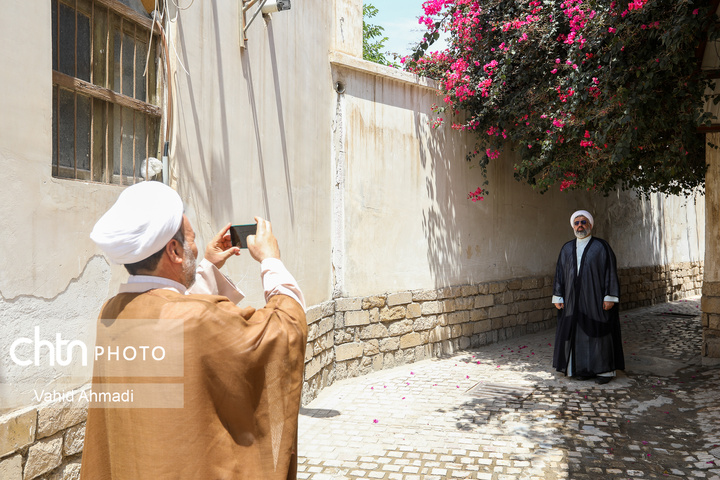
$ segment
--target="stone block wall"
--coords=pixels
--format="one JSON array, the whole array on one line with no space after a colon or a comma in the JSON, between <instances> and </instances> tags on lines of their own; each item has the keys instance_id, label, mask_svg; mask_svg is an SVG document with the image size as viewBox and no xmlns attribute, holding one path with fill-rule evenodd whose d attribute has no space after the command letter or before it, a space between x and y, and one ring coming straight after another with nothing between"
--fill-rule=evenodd
<instances>
[{"instance_id":1,"label":"stone block wall","mask_svg":"<svg viewBox=\"0 0 720 480\"><path fill-rule=\"evenodd\" d=\"M449 354L467 348L480 346L524 334L552 328L555 324L556 313L551 301L553 277L543 276L429 290L419 290L353 298L342 298L324 303L307 310L309 330L303 403L309 402L325 387L339 380L395 366Z\"/></svg>"},{"instance_id":2,"label":"stone block wall","mask_svg":"<svg viewBox=\"0 0 720 480\"><path fill-rule=\"evenodd\" d=\"M720 282L706 282L703 286L702 299L701 303L703 334L701 350L704 363L714 365L720 363Z\"/></svg>"},{"instance_id":3,"label":"stone block wall","mask_svg":"<svg viewBox=\"0 0 720 480\"><path fill-rule=\"evenodd\" d=\"M704 262L685 262L677 264L623 269L618 272L621 288L621 308L625 310L667 302L701 294L703 286L703 276Z\"/></svg>"},{"instance_id":4,"label":"stone block wall","mask_svg":"<svg viewBox=\"0 0 720 480\"><path fill-rule=\"evenodd\" d=\"M64 394L39 405L0 417L0 480L79 480L87 412L87 401L79 401L80 393L88 388L86 387L77 391Z\"/></svg>"}]
</instances>

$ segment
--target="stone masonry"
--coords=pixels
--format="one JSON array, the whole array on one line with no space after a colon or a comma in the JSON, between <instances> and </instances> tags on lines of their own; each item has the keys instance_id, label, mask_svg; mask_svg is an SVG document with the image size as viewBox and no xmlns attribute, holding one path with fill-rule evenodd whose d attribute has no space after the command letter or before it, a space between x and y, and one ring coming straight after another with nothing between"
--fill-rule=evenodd
<instances>
[{"instance_id":1,"label":"stone masonry","mask_svg":"<svg viewBox=\"0 0 720 480\"><path fill-rule=\"evenodd\" d=\"M63 395L59 398L0 417L0 480L75 480L79 479L81 458L87 413L87 401L79 401L80 392L88 387Z\"/></svg>"},{"instance_id":2,"label":"stone masonry","mask_svg":"<svg viewBox=\"0 0 720 480\"><path fill-rule=\"evenodd\" d=\"M649 306L659 303L669 302L701 294L703 286L703 276L704 266L703 262L685 262L671 265L664 265L623 269L618 272L621 288L621 309L626 310Z\"/></svg>"},{"instance_id":3,"label":"stone masonry","mask_svg":"<svg viewBox=\"0 0 720 480\"><path fill-rule=\"evenodd\" d=\"M315 398L321 390L337 381L431 358L452 355L462 350L504 341L518 336L540 332L554 327L556 311L550 302L553 279L551 275L427 290L420 290L352 298L339 298L310 308L307 312L309 332L305 363L304 406ZM55 400L0 416L0 480L78 480L88 405L65 398ZM633 268L620 271L621 307L626 310L701 294L703 265L699 262L664 266ZM703 327L714 327L720 339L720 306L717 315L703 313ZM703 302L711 295L720 299L720 286L706 285ZM87 385L71 396L76 400Z\"/></svg>"},{"instance_id":4,"label":"stone masonry","mask_svg":"<svg viewBox=\"0 0 720 480\"><path fill-rule=\"evenodd\" d=\"M433 357L437 357L554 327L556 312L551 303L553 276L541 276L429 290L421 290L353 298L340 298L311 308L307 312L309 331L303 398L304 404L314 399L321 390L336 381ZM625 310L700 295L703 282L703 262L687 262L671 265L628 268L619 271L621 290L621 308Z\"/></svg>"}]
</instances>

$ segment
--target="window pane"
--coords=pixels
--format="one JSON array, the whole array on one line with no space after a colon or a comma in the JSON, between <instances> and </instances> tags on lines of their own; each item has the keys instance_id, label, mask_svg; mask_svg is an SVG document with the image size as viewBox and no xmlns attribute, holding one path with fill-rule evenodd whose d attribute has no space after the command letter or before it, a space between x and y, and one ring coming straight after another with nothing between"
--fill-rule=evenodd
<instances>
[{"instance_id":1,"label":"window pane","mask_svg":"<svg viewBox=\"0 0 720 480\"><path fill-rule=\"evenodd\" d=\"M160 159L162 155L159 146L159 140L158 140L160 120L154 117L147 117L148 139L148 156L153 156Z\"/></svg>"},{"instance_id":2,"label":"window pane","mask_svg":"<svg viewBox=\"0 0 720 480\"><path fill-rule=\"evenodd\" d=\"M141 114L135 114L135 156L136 168L135 172L137 177L145 178L145 172L141 172L141 167L142 163L148 156L146 152L146 116Z\"/></svg>"},{"instance_id":3,"label":"window pane","mask_svg":"<svg viewBox=\"0 0 720 480\"><path fill-rule=\"evenodd\" d=\"M75 12L72 8L60 3L59 14L59 58L58 71L67 75L75 76Z\"/></svg>"},{"instance_id":4,"label":"window pane","mask_svg":"<svg viewBox=\"0 0 720 480\"><path fill-rule=\"evenodd\" d=\"M106 88L111 88L107 84L107 65L106 67L108 43L107 10L96 5L93 18L94 22L93 29L93 57L94 61L92 66L93 70L93 83Z\"/></svg>"},{"instance_id":5,"label":"window pane","mask_svg":"<svg viewBox=\"0 0 720 480\"><path fill-rule=\"evenodd\" d=\"M58 138L58 110L57 106L58 88L57 86L53 86L52 113L52 139L53 161L52 163L55 168L58 164L58 148L57 144ZM52 170L57 173L56 169Z\"/></svg>"},{"instance_id":6,"label":"window pane","mask_svg":"<svg viewBox=\"0 0 720 480\"><path fill-rule=\"evenodd\" d=\"M113 43L112 47L113 51L113 83L109 88L121 94L121 84L120 80L121 68L120 62L121 60L121 36L119 31L114 26L113 31Z\"/></svg>"},{"instance_id":7,"label":"window pane","mask_svg":"<svg viewBox=\"0 0 720 480\"><path fill-rule=\"evenodd\" d=\"M77 94L77 125L76 140L77 150L76 154L77 162L77 168L88 171L90 170L90 131L91 125L90 99L84 95Z\"/></svg>"},{"instance_id":8,"label":"window pane","mask_svg":"<svg viewBox=\"0 0 720 480\"><path fill-rule=\"evenodd\" d=\"M137 39L136 40L136 44L137 50L136 54L135 85L135 98L142 101L147 102L146 93L146 83L145 85L146 78L143 74L145 69L145 65L147 60L147 44ZM150 58L150 62L154 61ZM147 68L150 70L151 66Z\"/></svg>"},{"instance_id":9,"label":"window pane","mask_svg":"<svg viewBox=\"0 0 720 480\"><path fill-rule=\"evenodd\" d=\"M92 127L93 132L92 157L92 171L93 175L92 180L97 181L101 181L105 180L106 162L104 144L105 146L106 127L105 112L108 107L107 103L98 99L93 99L92 118L93 116ZM108 134L110 142L113 138Z\"/></svg>"},{"instance_id":10,"label":"window pane","mask_svg":"<svg viewBox=\"0 0 720 480\"><path fill-rule=\"evenodd\" d=\"M123 122L123 134L122 138L123 150L123 167L122 169L123 175L132 177L134 170L133 158L134 156L134 121L133 123L134 116L134 112L127 108L122 108Z\"/></svg>"},{"instance_id":11,"label":"window pane","mask_svg":"<svg viewBox=\"0 0 720 480\"><path fill-rule=\"evenodd\" d=\"M95 95L79 84L65 88L53 84L52 155L53 175L65 178L75 178L103 182L132 184L139 175L141 162L150 156L158 157L161 119L130 108L126 108ZM158 104L158 97L156 53L159 39L157 34L150 45L148 38L149 32L132 21L108 9L105 3L94 0L51 0L52 60L53 70L145 102ZM150 47L151 51L147 78L143 75ZM127 0L138 4L137 0Z\"/></svg>"},{"instance_id":12,"label":"window pane","mask_svg":"<svg viewBox=\"0 0 720 480\"><path fill-rule=\"evenodd\" d=\"M74 141L75 137L74 127L75 121L75 94L64 89L59 89L60 96L58 117L59 119L59 166L74 168L74 157L75 153L74 149L75 143Z\"/></svg>"},{"instance_id":13,"label":"window pane","mask_svg":"<svg viewBox=\"0 0 720 480\"><path fill-rule=\"evenodd\" d=\"M134 96L133 86L135 74L134 69L135 60L134 57L134 47L135 43L133 38L126 33L123 33L122 70L122 93L130 97Z\"/></svg>"},{"instance_id":14,"label":"window pane","mask_svg":"<svg viewBox=\"0 0 720 480\"><path fill-rule=\"evenodd\" d=\"M57 23L58 19L58 9L57 0L53 0L51 6L52 14L51 12L52 20L52 43L53 47L52 62L52 66L53 70L58 70L58 61L57 57L58 51L58 27Z\"/></svg>"},{"instance_id":15,"label":"window pane","mask_svg":"<svg viewBox=\"0 0 720 480\"><path fill-rule=\"evenodd\" d=\"M117 105L112 105L112 121L113 141L111 142L113 153L111 161L113 167L112 171L114 175L120 175L121 158L121 107Z\"/></svg>"},{"instance_id":16,"label":"window pane","mask_svg":"<svg viewBox=\"0 0 720 480\"><path fill-rule=\"evenodd\" d=\"M154 38L152 42L150 48L151 49L148 64L147 81L146 83L148 87L146 102L156 105L160 104L157 98L157 68L156 58L158 38Z\"/></svg>"},{"instance_id":17,"label":"window pane","mask_svg":"<svg viewBox=\"0 0 720 480\"><path fill-rule=\"evenodd\" d=\"M78 13L77 50L77 77L90 83L90 52L91 48L90 43L90 19L86 16Z\"/></svg>"}]
</instances>

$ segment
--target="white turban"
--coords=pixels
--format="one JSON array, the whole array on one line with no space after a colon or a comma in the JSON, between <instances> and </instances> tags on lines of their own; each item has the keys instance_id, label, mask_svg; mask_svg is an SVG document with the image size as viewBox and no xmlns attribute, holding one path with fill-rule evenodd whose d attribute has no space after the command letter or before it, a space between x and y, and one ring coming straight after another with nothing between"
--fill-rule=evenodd
<instances>
[{"instance_id":1,"label":"white turban","mask_svg":"<svg viewBox=\"0 0 720 480\"><path fill-rule=\"evenodd\" d=\"M128 187L121 193L116 202L98 221L89 236L115 264L132 264L145 259L159 251L170 241L180 228L183 216L183 204L179 195L170 187L158 181L145 181Z\"/></svg>"},{"instance_id":2,"label":"white turban","mask_svg":"<svg viewBox=\"0 0 720 480\"><path fill-rule=\"evenodd\" d=\"M586 217L589 221L591 225L594 225L594 221L593 217L588 211L584 210L578 210L571 215L571 219L570 220L571 226L574 226L574 221L577 217L582 216Z\"/></svg>"}]
</instances>

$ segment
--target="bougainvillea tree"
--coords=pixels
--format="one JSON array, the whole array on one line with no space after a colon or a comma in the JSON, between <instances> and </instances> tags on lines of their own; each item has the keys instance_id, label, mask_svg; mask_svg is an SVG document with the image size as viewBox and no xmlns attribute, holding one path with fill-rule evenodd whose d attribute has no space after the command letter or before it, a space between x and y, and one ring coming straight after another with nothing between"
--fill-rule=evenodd
<instances>
[{"instance_id":1,"label":"bougainvillea tree","mask_svg":"<svg viewBox=\"0 0 720 480\"><path fill-rule=\"evenodd\" d=\"M706 88L713 86L700 69L699 48L715 33L715 18L709 0L428 0L423 3L425 14L420 20L428 29L414 56L404 60L407 70L438 78L445 102L437 108L438 122L451 121L453 128L472 131L477 135L477 148L467 156L485 171L489 162L499 159L502 148L519 149L514 176L543 192L550 188L588 190L606 193L619 188L684 195L703 187L705 170L705 140L698 127L711 121L710 114L704 112ZM442 52L425 53L443 29L449 37L449 48ZM469 196L476 201L485 193L483 186Z\"/></svg>"}]
</instances>

